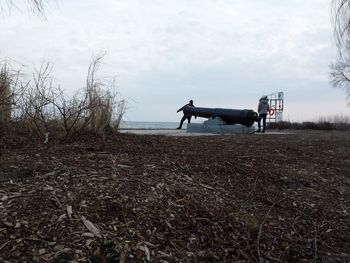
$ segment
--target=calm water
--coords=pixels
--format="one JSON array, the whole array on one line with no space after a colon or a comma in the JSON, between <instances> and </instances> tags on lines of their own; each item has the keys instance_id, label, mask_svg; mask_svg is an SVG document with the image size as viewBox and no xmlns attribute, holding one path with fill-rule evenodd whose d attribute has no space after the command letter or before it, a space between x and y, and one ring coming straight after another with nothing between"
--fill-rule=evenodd
<instances>
[{"instance_id":1,"label":"calm water","mask_svg":"<svg viewBox=\"0 0 350 263\"><path fill-rule=\"evenodd\" d=\"M147 122L129 121L123 121L121 124L120 128L123 129L154 129L158 130L165 129L175 129L178 127L179 123L180 122ZM185 121L182 127L184 129L186 129L187 125L187 121L186 123ZM194 121L194 123L201 123L201 121ZM257 128L257 124L255 122L254 126Z\"/></svg>"},{"instance_id":2,"label":"calm water","mask_svg":"<svg viewBox=\"0 0 350 263\"><path fill-rule=\"evenodd\" d=\"M120 128L125 129L175 129L178 127L179 123L180 122L146 122L128 121L123 121ZM183 129L185 129L187 125L185 122L183 125Z\"/></svg>"}]
</instances>

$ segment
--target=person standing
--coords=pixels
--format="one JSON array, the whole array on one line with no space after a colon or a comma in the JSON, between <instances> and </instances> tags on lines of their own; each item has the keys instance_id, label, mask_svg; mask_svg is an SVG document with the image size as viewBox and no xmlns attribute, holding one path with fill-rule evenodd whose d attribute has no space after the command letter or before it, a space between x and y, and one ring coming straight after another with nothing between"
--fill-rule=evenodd
<instances>
[{"instance_id":1,"label":"person standing","mask_svg":"<svg viewBox=\"0 0 350 263\"><path fill-rule=\"evenodd\" d=\"M266 128L266 121L267 115L269 111L269 105L267 96L262 96L259 101L258 108L259 117L258 118L258 130L255 132L261 133L259 132L264 133ZM261 120L263 120L263 126L261 131L261 129Z\"/></svg>"},{"instance_id":2,"label":"person standing","mask_svg":"<svg viewBox=\"0 0 350 263\"><path fill-rule=\"evenodd\" d=\"M191 121L191 117L193 116L189 115L186 115L184 112L184 115L181 120L180 123L179 127L176 128L178 129L182 129L183 122L187 119L189 124ZM183 111L184 107L188 106L190 107L194 107L193 102L193 100L190 100L188 104L185 105L178 110L177 109L177 113L181 111Z\"/></svg>"}]
</instances>

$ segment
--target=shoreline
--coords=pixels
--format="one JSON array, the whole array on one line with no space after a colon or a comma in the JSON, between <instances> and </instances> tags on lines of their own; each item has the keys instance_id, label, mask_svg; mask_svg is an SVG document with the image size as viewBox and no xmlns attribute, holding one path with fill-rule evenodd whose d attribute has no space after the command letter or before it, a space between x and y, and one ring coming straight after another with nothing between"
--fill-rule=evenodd
<instances>
[{"instance_id":1,"label":"shoreline","mask_svg":"<svg viewBox=\"0 0 350 263\"><path fill-rule=\"evenodd\" d=\"M180 137L189 136L206 136L219 135L221 134L205 133L187 133L186 129L179 130L175 129L120 129L119 132L124 133L134 134L141 135L155 135L174 136L182 136Z\"/></svg>"},{"instance_id":2,"label":"shoreline","mask_svg":"<svg viewBox=\"0 0 350 263\"><path fill-rule=\"evenodd\" d=\"M242 134L234 134L205 133L199 133L189 132L188 133L186 129L176 130L178 129L130 129L122 128L124 129L119 129L119 132L124 133L136 134L141 135L154 135L175 136L185 136L189 137L196 136L210 136L229 135L244 135ZM268 131L265 133L261 133L243 134L246 135L257 135L261 136L266 135L277 135L288 134L292 134L295 133L289 130L288 130L286 131Z\"/></svg>"}]
</instances>

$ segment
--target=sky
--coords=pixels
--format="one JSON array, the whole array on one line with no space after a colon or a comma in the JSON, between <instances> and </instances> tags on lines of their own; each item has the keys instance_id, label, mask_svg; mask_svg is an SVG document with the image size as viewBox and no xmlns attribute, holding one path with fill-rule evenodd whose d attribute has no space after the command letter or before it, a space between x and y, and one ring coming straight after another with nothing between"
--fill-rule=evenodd
<instances>
[{"instance_id":1,"label":"sky","mask_svg":"<svg viewBox=\"0 0 350 263\"><path fill-rule=\"evenodd\" d=\"M25 65L24 70L29 73L44 62L52 62L54 82L68 92L73 92L84 87L88 67L93 56L101 52L105 53L99 74L103 78L116 78L116 86L120 96L129 102L124 120L129 121L177 121L183 116L175 111L193 98L195 106L257 110L258 99L263 95L284 91L285 102L284 121L315 121L319 118L342 114L349 115L350 111L344 91L330 86L329 65L335 62L337 53L334 43L330 13L330 0L292 0L288 1L272 0L130 0L59 0L46 8L46 19L26 11L18 0L17 5L21 12L14 8L11 15L3 14L0 18L0 60L11 59Z\"/></svg>"}]
</instances>

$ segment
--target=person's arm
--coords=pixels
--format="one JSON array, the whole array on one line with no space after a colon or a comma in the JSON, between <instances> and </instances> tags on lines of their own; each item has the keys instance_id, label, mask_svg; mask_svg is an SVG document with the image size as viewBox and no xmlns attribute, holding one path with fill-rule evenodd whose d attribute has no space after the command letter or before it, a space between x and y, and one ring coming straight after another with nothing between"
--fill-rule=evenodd
<instances>
[{"instance_id":1,"label":"person's arm","mask_svg":"<svg viewBox=\"0 0 350 263\"><path fill-rule=\"evenodd\" d=\"M260 112L261 108L261 102L259 102L258 107L258 114Z\"/></svg>"},{"instance_id":2,"label":"person's arm","mask_svg":"<svg viewBox=\"0 0 350 263\"><path fill-rule=\"evenodd\" d=\"M178 111L177 109L177 113L183 110L183 107L181 107Z\"/></svg>"}]
</instances>

